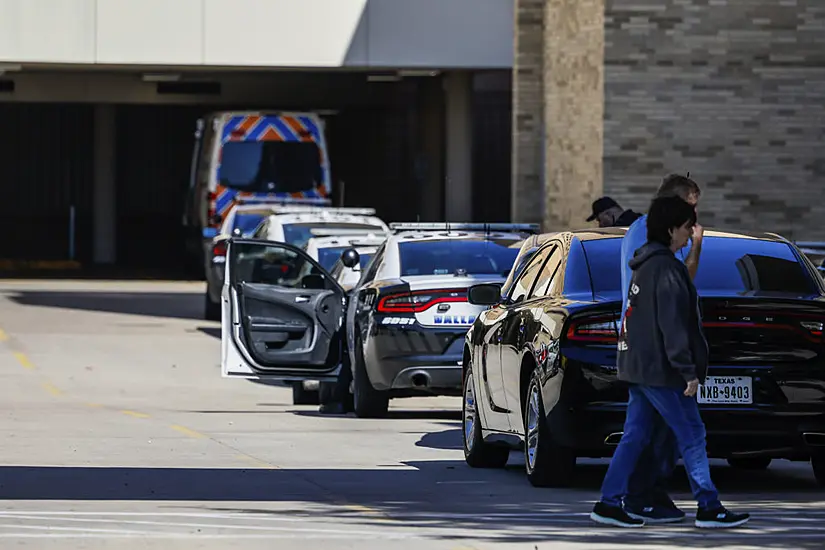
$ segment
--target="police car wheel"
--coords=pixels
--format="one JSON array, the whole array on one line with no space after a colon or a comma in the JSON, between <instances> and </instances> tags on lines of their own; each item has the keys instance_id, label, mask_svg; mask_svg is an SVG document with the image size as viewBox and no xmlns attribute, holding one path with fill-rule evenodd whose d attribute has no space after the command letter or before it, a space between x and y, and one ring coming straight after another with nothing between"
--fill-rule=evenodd
<instances>
[{"instance_id":1,"label":"police car wheel","mask_svg":"<svg viewBox=\"0 0 825 550\"><path fill-rule=\"evenodd\" d=\"M208 291L205 294L204 317L206 320L217 321L221 320L221 314L222 314L220 302L213 302L210 297Z\"/></svg>"},{"instance_id":2,"label":"police car wheel","mask_svg":"<svg viewBox=\"0 0 825 550\"><path fill-rule=\"evenodd\" d=\"M386 416L388 410L389 400L388 392L375 390L372 385L369 379L364 362L363 353L360 340L356 340L354 352L355 365L354 372L354 411L357 417L362 418L381 418Z\"/></svg>"},{"instance_id":3,"label":"police car wheel","mask_svg":"<svg viewBox=\"0 0 825 550\"><path fill-rule=\"evenodd\" d=\"M538 376L534 373L528 388L523 406L523 415L525 426L525 440L524 451L526 471L529 482L536 487L564 487L569 486L573 476L576 462L576 458L572 450L563 447L555 442L547 424L543 403L541 388Z\"/></svg>"},{"instance_id":4,"label":"police car wheel","mask_svg":"<svg viewBox=\"0 0 825 550\"><path fill-rule=\"evenodd\" d=\"M468 364L465 370L463 389L462 427L465 462L471 467L478 468L503 468L507 463L511 451L508 447L497 446L486 443L483 439L477 400L475 395L474 378L472 366Z\"/></svg>"}]
</instances>

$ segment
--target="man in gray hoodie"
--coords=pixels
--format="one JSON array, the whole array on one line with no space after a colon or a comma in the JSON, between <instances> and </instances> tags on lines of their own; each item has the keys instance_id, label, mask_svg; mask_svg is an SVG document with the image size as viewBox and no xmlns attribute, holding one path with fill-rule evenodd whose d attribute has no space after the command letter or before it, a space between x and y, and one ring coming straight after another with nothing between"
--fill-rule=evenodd
<instances>
[{"instance_id":1,"label":"man in gray hoodie","mask_svg":"<svg viewBox=\"0 0 825 550\"><path fill-rule=\"evenodd\" d=\"M629 480L643 451L649 443L657 414L661 417L674 433L698 505L695 526L705 528L736 527L748 521L749 515L730 512L723 507L711 478L705 444L705 429L695 396L707 372L708 348L702 329L697 294L687 267L674 254L683 248L691 237L696 219L694 207L677 196L656 198L651 205L647 220L647 243L637 251L630 263L632 271L627 307L620 331L618 349L618 379L629 383L629 398L623 435L612 459L602 486L602 498L594 507L591 517L595 522L622 527L642 527L646 521L629 516L622 506L622 499L627 495Z\"/></svg>"}]
</instances>

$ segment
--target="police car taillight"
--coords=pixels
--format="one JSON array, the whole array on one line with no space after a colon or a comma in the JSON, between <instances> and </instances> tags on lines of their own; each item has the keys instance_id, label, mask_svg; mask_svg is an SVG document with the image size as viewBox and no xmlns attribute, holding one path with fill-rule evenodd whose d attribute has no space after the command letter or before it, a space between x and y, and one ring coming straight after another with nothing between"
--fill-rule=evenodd
<instances>
[{"instance_id":1,"label":"police car taillight","mask_svg":"<svg viewBox=\"0 0 825 550\"><path fill-rule=\"evenodd\" d=\"M619 319L614 315L607 316L597 316L578 319L571 321L566 334L566 340L575 342L599 344L617 344L618 338L618 327Z\"/></svg>"},{"instance_id":2,"label":"police car taillight","mask_svg":"<svg viewBox=\"0 0 825 550\"><path fill-rule=\"evenodd\" d=\"M213 245L212 252L213 257L217 257L226 256L227 250L227 244L224 240Z\"/></svg>"},{"instance_id":3,"label":"police car taillight","mask_svg":"<svg viewBox=\"0 0 825 550\"><path fill-rule=\"evenodd\" d=\"M424 311L436 304L443 303L467 302L467 289L438 289L436 290L430 290L389 294L380 298L378 302L376 310L381 313L415 313Z\"/></svg>"}]
</instances>

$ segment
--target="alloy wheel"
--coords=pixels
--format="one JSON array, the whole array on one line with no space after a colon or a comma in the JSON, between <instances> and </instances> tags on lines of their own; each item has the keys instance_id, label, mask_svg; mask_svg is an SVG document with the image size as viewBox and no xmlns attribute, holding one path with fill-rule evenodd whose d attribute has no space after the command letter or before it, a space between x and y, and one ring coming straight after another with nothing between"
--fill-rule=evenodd
<instances>
[{"instance_id":1,"label":"alloy wheel","mask_svg":"<svg viewBox=\"0 0 825 550\"><path fill-rule=\"evenodd\" d=\"M467 374L464 391L463 412L463 425L465 446L468 451L472 451L474 443L474 431L476 424L476 413L473 383L473 374L471 372Z\"/></svg>"},{"instance_id":2,"label":"alloy wheel","mask_svg":"<svg viewBox=\"0 0 825 550\"><path fill-rule=\"evenodd\" d=\"M535 384L531 384L528 400L526 428L526 450L527 466L531 471L535 469L537 452L539 441L539 420L540 416L539 412L540 406L540 402L538 392L538 386Z\"/></svg>"}]
</instances>

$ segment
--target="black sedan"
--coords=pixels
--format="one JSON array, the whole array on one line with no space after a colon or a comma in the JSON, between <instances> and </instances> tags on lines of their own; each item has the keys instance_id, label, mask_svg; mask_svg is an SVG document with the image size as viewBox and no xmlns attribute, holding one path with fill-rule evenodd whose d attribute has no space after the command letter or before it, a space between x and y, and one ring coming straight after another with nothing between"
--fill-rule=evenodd
<instances>
[{"instance_id":1,"label":"black sedan","mask_svg":"<svg viewBox=\"0 0 825 550\"><path fill-rule=\"evenodd\" d=\"M620 250L624 228L563 232L541 246L502 297L499 285L476 285L469 290L470 303L492 306L477 318L466 337L463 362L463 423L465 459L473 467L503 467L511 448L523 448L528 479L535 486L563 486L569 482L577 457L610 457L622 434L628 389L616 379L617 327L621 307ZM697 396L706 425L709 456L727 459L733 467L767 468L773 458L811 462L818 483L825 484L825 284L810 261L791 243L773 234L726 233L707 230L696 280L710 352L709 377Z\"/></svg>"}]
</instances>

